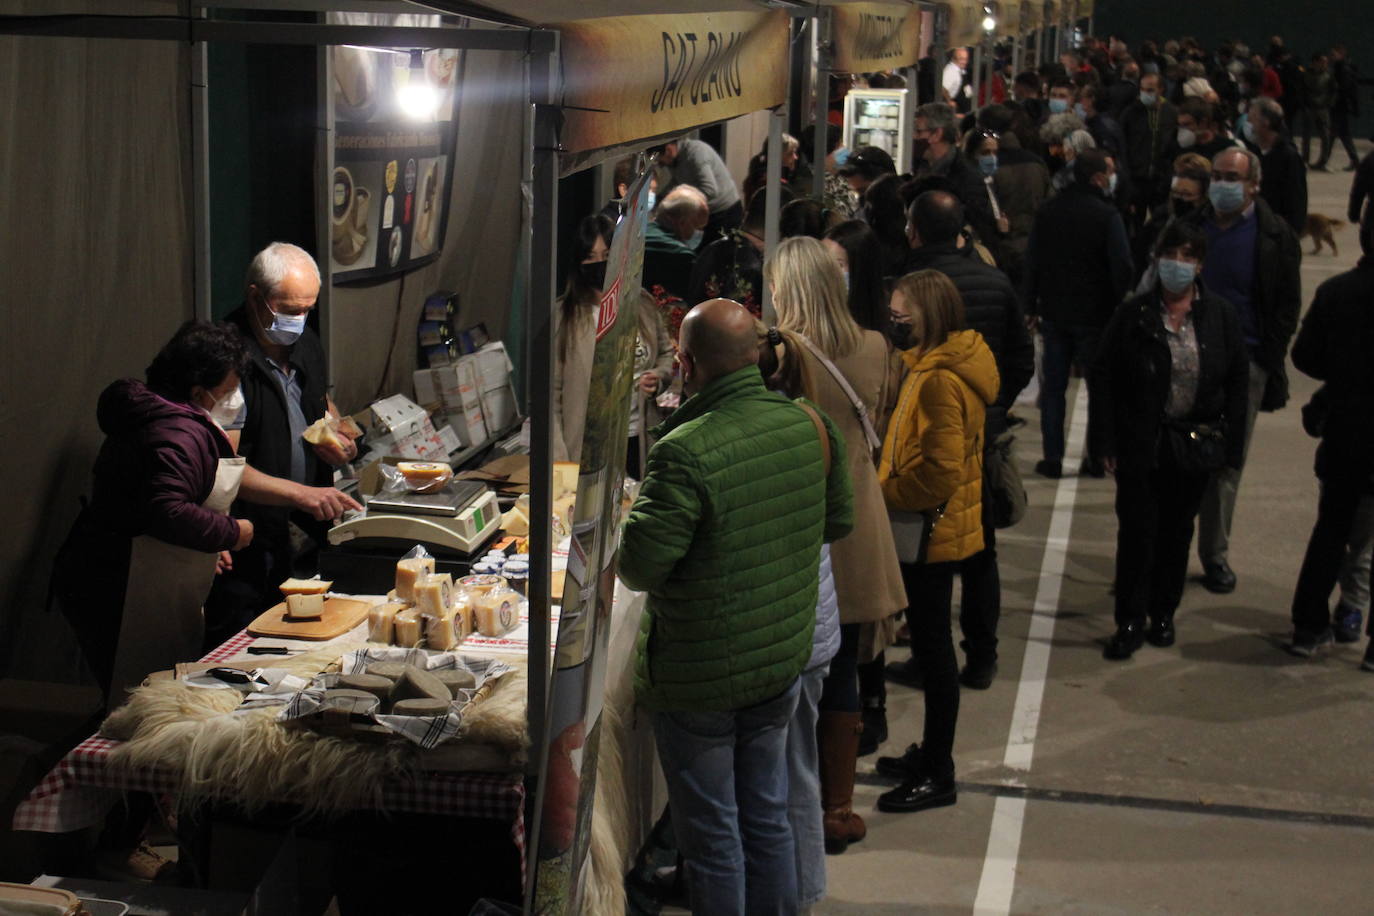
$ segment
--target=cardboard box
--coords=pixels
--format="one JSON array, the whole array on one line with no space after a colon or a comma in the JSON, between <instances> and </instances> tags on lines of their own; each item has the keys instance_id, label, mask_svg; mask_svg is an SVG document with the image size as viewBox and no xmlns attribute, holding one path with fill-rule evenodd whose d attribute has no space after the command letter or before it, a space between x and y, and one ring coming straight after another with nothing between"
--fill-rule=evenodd
<instances>
[{"instance_id":1,"label":"cardboard box","mask_svg":"<svg viewBox=\"0 0 1374 916\"><path fill-rule=\"evenodd\" d=\"M483 411L490 434L495 435L509 428L519 417L518 408L513 387L507 379L505 386L482 392Z\"/></svg>"},{"instance_id":2,"label":"cardboard box","mask_svg":"<svg viewBox=\"0 0 1374 916\"><path fill-rule=\"evenodd\" d=\"M420 403L440 405L446 411L473 408L480 409L481 403L480 397L481 389L480 374L477 364L466 357L452 365L415 371L413 377L417 398Z\"/></svg>"},{"instance_id":3,"label":"cardboard box","mask_svg":"<svg viewBox=\"0 0 1374 916\"><path fill-rule=\"evenodd\" d=\"M410 459L437 461L445 461L448 454L432 423L428 414L423 408L401 395L395 395L375 402L371 407L375 420L374 426L385 431L384 439L390 439L388 453ZM378 447L384 443L373 443Z\"/></svg>"},{"instance_id":4,"label":"cardboard box","mask_svg":"<svg viewBox=\"0 0 1374 916\"><path fill-rule=\"evenodd\" d=\"M490 434L483 411L478 404L451 410L445 414L445 418L463 447L470 447L484 443Z\"/></svg>"}]
</instances>

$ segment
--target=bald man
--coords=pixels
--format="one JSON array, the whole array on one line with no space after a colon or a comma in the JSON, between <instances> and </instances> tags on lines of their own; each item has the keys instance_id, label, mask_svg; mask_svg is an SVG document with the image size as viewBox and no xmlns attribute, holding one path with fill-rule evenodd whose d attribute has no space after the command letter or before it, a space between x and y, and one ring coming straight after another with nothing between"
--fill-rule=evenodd
<instances>
[{"instance_id":1,"label":"bald man","mask_svg":"<svg viewBox=\"0 0 1374 916\"><path fill-rule=\"evenodd\" d=\"M628 586L648 594L638 642L635 681L638 702L650 710L695 913L797 913L798 886L788 808L786 729L798 699L798 677L811 656L821 544L846 536L853 526L853 502L842 437L826 417L767 389L756 365L758 346L753 318L740 304L718 298L698 305L684 319L679 340L687 401L654 432L658 440L648 454L643 485L623 530L619 574Z\"/></svg>"}]
</instances>

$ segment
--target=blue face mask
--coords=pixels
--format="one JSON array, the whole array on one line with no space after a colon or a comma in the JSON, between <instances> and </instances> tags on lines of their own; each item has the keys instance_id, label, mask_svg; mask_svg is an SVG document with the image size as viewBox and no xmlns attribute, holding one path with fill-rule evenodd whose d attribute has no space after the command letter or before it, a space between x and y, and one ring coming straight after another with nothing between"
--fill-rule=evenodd
<instances>
[{"instance_id":1,"label":"blue face mask","mask_svg":"<svg viewBox=\"0 0 1374 916\"><path fill-rule=\"evenodd\" d=\"M998 160L995 154L989 155L980 155L977 160L981 173L986 177L990 177L997 171L998 165Z\"/></svg>"},{"instance_id":2,"label":"blue face mask","mask_svg":"<svg viewBox=\"0 0 1374 916\"><path fill-rule=\"evenodd\" d=\"M1196 268L1191 262L1162 258L1158 261L1157 272L1161 283L1165 290L1174 295L1178 295L1184 292L1193 284L1196 273Z\"/></svg>"},{"instance_id":3,"label":"blue face mask","mask_svg":"<svg viewBox=\"0 0 1374 916\"><path fill-rule=\"evenodd\" d=\"M1244 189L1242 183L1237 181L1212 181L1208 189L1208 196L1215 210L1219 213L1228 214L1240 211L1244 205Z\"/></svg>"},{"instance_id":4,"label":"blue face mask","mask_svg":"<svg viewBox=\"0 0 1374 916\"><path fill-rule=\"evenodd\" d=\"M1147 107L1154 107L1158 101L1158 97L1157 93L1149 92L1141 92L1139 96L1140 102Z\"/></svg>"},{"instance_id":5,"label":"blue face mask","mask_svg":"<svg viewBox=\"0 0 1374 916\"><path fill-rule=\"evenodd\" d=\"M1245 139L1253 143L1258 143L1253 123L1248 119L1248 115L1241 115L1238 120L1240 124L1241 132Z\"/></svg>"},{"instance_id":6,"label":"blue face mask","mask_svg":"<svg viewBox=\"0 0 1374 916\"><path fill-rule=\"evenodd\" d=\"M704 231L699 229L695 231L689 239L684 243L693 250L697 250L699 248L704 237Z\"/></svg>"},{"instance_id":7,"label":"blue face mask","mask_svg":"<svg viewBox=\"0 0 1374 916\"><path fill-rule=\"evenodd\" d=\"M846 147L838 147L833 154L835 163L837 168L843 166L850 159L851 151Z\"/></svg>"},{"instance_id":8,"label":"blue face mask","mask_svg":"<svg viewBox=\"0 0 1374 916\"><path fill-rule=\"evenodd\" d=\"M1074 113L1081 119L1085 121L1089 118L1085 106L1081 103L1075 103L1073 107Z\"/></svg>"},{"instance_id":9,"label":"blue face mask","mask_svg":"<svg viewBox=\"0 0 1374 916\"><path fill-rule=\"evenodd\" d=\"M278 345L287 346L294 344L301 335L306 325L306 315L291 316L278 313L271 309L270 303L266 306L273 316L271 324L263 329L265 334L270 341Z\"/></svg>"},{"instance_id":10,"label":"blue face mask","mask_svg":"<svg viewBox=\"0 0 1374 916\"><path fill-rule=\"evenodd\" d=\"M657 202L656 193L652 190L648 190L647 195L646 202L648 210L653 210Z\"/></svg>"},{"instance_id":11,"label":"blue face mask","mask_svg":"<svg viewBox=\"0 0 1374 916\"><path fill-rule=\"evenodd\" d=\"M1053 114L1058 114L1066 112L1069 108L1069 101L1059 98L1050 98L1048 102L1048 109Z\"/></svg>"}]
</instances>

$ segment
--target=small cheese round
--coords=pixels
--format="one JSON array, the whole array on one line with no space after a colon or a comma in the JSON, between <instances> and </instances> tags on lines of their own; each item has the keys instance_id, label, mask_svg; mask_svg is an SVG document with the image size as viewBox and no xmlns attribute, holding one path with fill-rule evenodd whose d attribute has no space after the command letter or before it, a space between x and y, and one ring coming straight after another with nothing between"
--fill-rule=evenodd
<instances>
[{"instance_id":1,"label":"small cheese round","mask_svg":"<svg viewBox=\"0 0 1374 916\"><path fill-rule=\"evenodd\" d=\"M464 669L447 669L431 672L435 677L446 685L455 699L459 697L459 690L476 688L476 678L473 673Z\"/></svg>"},{"instance_id":2,"label":"small cheese round","mask_svg":"<svg viewBox=\"0 0 1374 916\"><path fill-rule=\"evenodd\" d=\"M413 699L431 699L448 701L452 698L449 688L432 673L410 665L396 682L391 695L394 701Z\"/></svg>"},{"instance_id":3,"label":"small cheese round","mask_svg":"<svg viewBox=\"0 0 1374 916\"><path fill-rule=\"evenodd\" d=\"M374 696L383 701L388 700L393 686L393 681L380 675L363 673L363 674L343 675L338 682L338 687L344 689L350 689L364 692Z\"/></svg>"},{"instance_id":4,"label":"small cheese round","mask_svg":"<svg viewBox=\"0 0 1374 916\"><path fill-rule=\"evenodd\" d=\"M443 716L448 714L451 709L450 701L431 699L408 699L397 701L391 708L391 715L428 716Z\"/></svg>"},{"instance_id":5,"label":"small cheese round","mask_svg":"<svg viewBox=\"0 0 1374 916\"><path fill-rule=\"evenodd\" d=\"M400 678L410 666L401 662L377 662L367 666L366 674L373 675L388 679L392 684Z\"/></svg>"},{"instance_id":6,"label":"small cheese round","mask_svg":"<svg viewBox=\"0 0 1374 916\"><path fill-rule=\"evenodd\" d=\"M359 715L369 715L379 710L382 701L372 693L356 689L344 688L332 688L325 691L321 704L322 709L338 710Z\"/></svg>"}]
</instances>

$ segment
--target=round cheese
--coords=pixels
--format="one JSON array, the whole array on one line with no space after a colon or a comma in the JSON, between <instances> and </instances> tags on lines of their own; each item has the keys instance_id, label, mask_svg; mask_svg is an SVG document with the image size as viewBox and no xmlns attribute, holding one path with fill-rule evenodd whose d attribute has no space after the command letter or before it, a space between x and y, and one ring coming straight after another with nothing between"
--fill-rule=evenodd
<instances>
[{"instance_id":1,"label":"round cheese","mask_svg":"<svg viewBox=\"0 0 1374 916\"><path fill-rule=\"evenodd\" d=\"M393 715L424 716L446 716L451 710L451 704L449 700L424 699L410 699L395 702L389 712Z\"/></svg>"}]
</instances>

